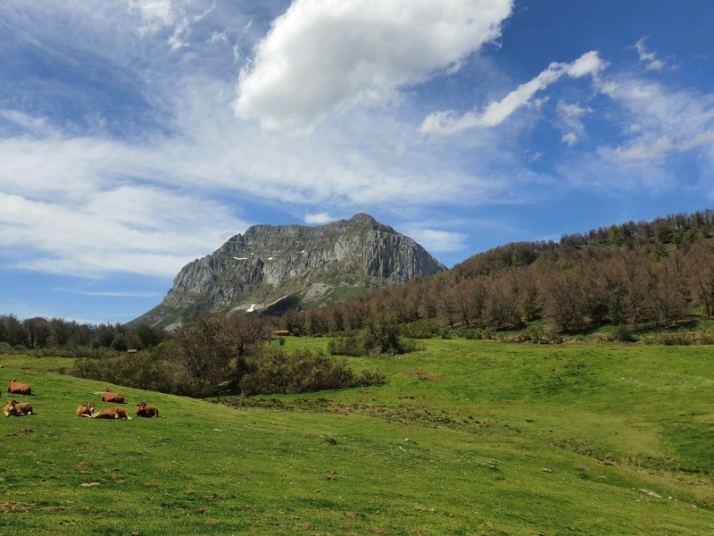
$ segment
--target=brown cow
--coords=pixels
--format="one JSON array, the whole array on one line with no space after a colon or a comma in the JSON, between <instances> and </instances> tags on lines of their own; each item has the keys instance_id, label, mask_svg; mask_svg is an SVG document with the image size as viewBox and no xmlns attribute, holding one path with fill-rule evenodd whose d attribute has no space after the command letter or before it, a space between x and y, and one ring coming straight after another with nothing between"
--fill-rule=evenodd
<instances>
[{"instance_id":1,"label":"brown cow","mask_svg":"<svg viewBox=\"0 0 714 536\"><path fill-rule=\"evenodd\" d=\"M76 416L81 417L92 417L94 413L95 408L95 404L91 401L90 401L85 404L80 405L76 411Z\"/></svg>"},{"instance_id":2,"label":"brown cow","mask_svg":"<svg viewBox=\"0 0 714 536\"><path fill-rule=\"evenodd\" d=\"M94 414L92 418L107 419L124 419L131 420L131 419L125 409L120 407L114 408L109 408L102 410L98 413Z\"/></svg>"},{"instance_id":3,"label":"brown cow","mask_svg":"<svg viewBox=\"0 0 714 536\"><path fill-rule=\"evenodd\" d=\"M148 405L142 401L137 405L138 407L136 414L139 417L148 417L146 418L154 417L159 417L159 412L157 408Z\"/></svg>"},{"instance_id":4,"label":"brown cow","mask_svg":"<svg viewBox=\"0 0 714 536\"><path fill-rule=\"evenodd\" d=\"M16 394L31 395L31 386L17 382L16 379L11 379L7 390L9 393Z\"/></svg>"},{"instance_id":5,"label":"brown cow","mask_svg":"<svg viewBox=\"0 0 714 536\"><path fill-rule=\"evenodd\" d=\"M116 393L112 393L109 388L105 388L102 394L102 401L104 402L121 403L125 403L124 398L122 394Z\"/></svg>"},{"instance_id":6,"label":"brown cow","mask_svg":"<svg viewBox=\"0 0 714 536\"><path fill-rule=\"evenodd\" d=\"M33 410L31 404L18 402L15 400L11 400L4 406L4 413L6 417L13 416L18 416L33 415Z\"/></svg>"}]
</instances>

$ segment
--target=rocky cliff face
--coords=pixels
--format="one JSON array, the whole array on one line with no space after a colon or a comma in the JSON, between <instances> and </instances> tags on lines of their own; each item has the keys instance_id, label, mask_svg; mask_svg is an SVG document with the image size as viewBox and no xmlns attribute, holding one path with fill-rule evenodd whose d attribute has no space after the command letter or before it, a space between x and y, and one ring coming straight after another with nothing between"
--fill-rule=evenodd
<instances>
[{"instance_id":1,"label":"rocky cliff face","mask_svg":"<svg viewBox=\"0 0 714 536\"><path fill-rule=\"evenodd\" d=\"M281 226L257 225L231 238L213 254L191 262L180 271L162 304L135 320L131 324L147 323L160 326L191 321L201 314L265 309L278 301L289 298L292 305L309 306L334 294L333 298L338 299L340 292L351 287L376 288L406 283L415 275L428 276L446 268L413 240L378 222L367 214L359 214L350 219L315 227L293 225Z\"/></svg>"}]
</instances>

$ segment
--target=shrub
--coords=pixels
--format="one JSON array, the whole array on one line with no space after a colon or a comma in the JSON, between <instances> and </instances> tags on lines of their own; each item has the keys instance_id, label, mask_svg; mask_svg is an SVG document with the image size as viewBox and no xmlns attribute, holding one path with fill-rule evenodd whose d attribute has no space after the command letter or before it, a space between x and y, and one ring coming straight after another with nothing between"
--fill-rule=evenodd
<instances>
[{"instance_id":1,"label":"shrub","mask_svg":"<svg viewBox=\"0 0 714 536\"><path fill-rule=\"evenodd\" d=\"M424 319L400 326L400 336L416 339L428 339L435 336L438 336L440 332L440 324L439 320L434 318L435 319Z\"/></svg>"},{"instance_id":2,"label":"shrub","mask_svg":"<svg viewBox=\"0 0 714 536\"><path fill-rule=\"evenodd\" d=\"M656 338L656 343L668 346L684 346L694 344L696 344L696 340L692 336L692 332L672 332L666 333L659 334Z\"/></svg>"},{"instance_id":3,"label":"shrub","mask_svg":"<svg viewBox=\"0 0 714 536\"><path fill-rule=\"evenodd\" d=\"M611 336L613 341L624 342L631 342L635 341L631 328L626 324L618 324L614 329Z\"/></svg>"},{"instance_id":4,"label":"shrub","mask_svg":"<svg viewBox=\"0 0 714 536\"><path fill-rule=\"evenodd\" d=\"M344 360L331 358L320 351L314 353L307 349L300 350L292 354L287 354L281 347L263 347L246 361L247 372L240 381L240 390L244 395L249 396L258 394L297 393L359 386L378 385L383 382L383 375L374 371L363 371L357 376Z\"/></svg>"},{"instance_id":5,"label":"shrub","mask_svg":"<svg viewBox=\"0 0 714 536\"><path fill-rule=\"evenodd\" d=\"M376 353L377 347L370 347L368 341L362 332L357 334L352 334L346 337L338 337L333 339L328 343L327 350L332 355L356 356L380 355ZM404 354L425 349L422 345L413 340L398 338L396 347L391 348L385 353L396 354Z\"/></svg>"},{"instance_id":6,"label":"shrub","mask_svg":"<svg viewBox=\"0 0 714 536\"><path fill-rule=\"evenodd\" d=\"M359 356L365 355L369 352L365 349L363 338L358 335L353 334L346 337L340 337L330 340L327 347L328 352L332 355Z\"/></svg>"},{"instance_id":7,"label":"shrub","mask_svg":"<svg viewBox=\"0 0 714 536\"><path fill-rule=\"evenodd\" d=\"M159 352L141 352L134 354L124 354L118 357L88 358L77 359L72 368L68 371L70 375L77 377L97 380L142 389L174 394L195 396L203 394L197 384L170 363L162 359Z\"/></svg>"},{"instance_id":8,"label":"shrub","mask_svg":"<svg viewBox=\"0 0 714 536\"><path fill-rule=\"evenodd\" d=\"M402 353L401 348L402 344L399 334L398 320L394 313L377 311L365 320L363 332L363 339L364 349L368 351L371 355L381 355L387 353Z\"/></svg>"}]
</instances>

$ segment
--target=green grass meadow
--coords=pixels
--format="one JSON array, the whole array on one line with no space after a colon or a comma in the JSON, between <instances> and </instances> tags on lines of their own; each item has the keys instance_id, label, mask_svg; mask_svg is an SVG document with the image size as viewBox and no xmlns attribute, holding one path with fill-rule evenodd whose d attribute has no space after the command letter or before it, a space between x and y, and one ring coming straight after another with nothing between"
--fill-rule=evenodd
<instances>
[{"instance_id":1,"label":"green grass meadow","mask_svg":"<svg viewBox=\"0 0 714 536\"><path fill-rule=\"evenodd\" d=\"M94 399L98 409L110 407L93 394L108 385L59 374L71 359L0 356L1 403L9 401L5 386L11 376L31 385L36 395L15 398L33 403L37 415L0 419L0 534L191 535L195 534L428 535L619 535L714 534L714 349L704 346L675 347L601 344L519 345L477 340L426 340L426 351L378 359L349 358L354 368L378 368L386 375L384 386L317 393L204 401L110 386L125 395L132 416L140 399L160 409L160 418L107 421L74 417L78 404ZM287 338L286 348L326 346L327 339Z\"/></svg>"}]
</instances>

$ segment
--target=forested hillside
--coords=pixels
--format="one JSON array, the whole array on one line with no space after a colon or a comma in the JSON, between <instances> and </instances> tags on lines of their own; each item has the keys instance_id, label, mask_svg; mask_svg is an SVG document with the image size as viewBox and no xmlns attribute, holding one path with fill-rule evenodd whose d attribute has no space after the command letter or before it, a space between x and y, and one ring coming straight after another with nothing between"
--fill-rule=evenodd
<instances>
[{"instance_id":1,"label":"forested hillside","mask_svg":"<svg viewBox=\"0 0 714 536\"><path fill-rule=\"evenodd\" d=\"M40 317L34 317L20 320L13 315L0 315L0 353L8 352L14 349L34 349L39 350L53 348L53 355L90 356L97 356L105 351L124 352L130 349L142 350L156 346L168 338L168 334L162 330L146 326L140 326L134 329L130 329L121 324L99 324L83 323L56 318L48 319Z\"/></svg>"},{"instance_id":2,"label":"forested hillside","mask_svg":"<svg viewBox=\"0 0 714 536\"><path fill-rule=\"evenodd\" d=\"M471 257L447 272L423 279L415 278L409 284L325 308L287 314L283 321L289 330L320 334L360 328L373 310L388 312L400 323L439 318L446 326L479 327L500 330L516 328L524 322L542 319L556 332L576 332L607 323L636 327L645 322L656 322L665 327L692 315L710 317L714 314L714 211L707 210L690 214L677 214L647 222L631 222L590 231L584 234L564 235L558 243L551 241L511 243Z\"/></svg>"}]
</instances>

